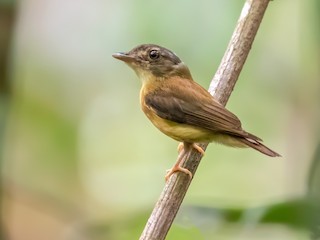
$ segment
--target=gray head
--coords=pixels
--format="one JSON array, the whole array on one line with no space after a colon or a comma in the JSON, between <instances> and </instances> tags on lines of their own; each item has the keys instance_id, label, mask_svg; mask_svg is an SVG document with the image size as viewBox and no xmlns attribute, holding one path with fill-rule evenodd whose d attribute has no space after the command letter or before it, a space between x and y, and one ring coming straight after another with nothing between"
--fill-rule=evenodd
<instances>
[{"instance_id":1,"label":"gray head","mask_svg":"<svg viewBox=\"0 0 320 240\"><path fill-rule=\"evenodd\" d=\"M116 58L125 62L132 68L133 68L139 77L152 74L157 77L165 78L174 76L178 76L188 78L192 78L188 67L180 60L181 59L170 50L160 46L152 44L144 44L138 46L134 48L130 51L126 53L117 53L112 56Z\"/></svg>"}]
</instances>

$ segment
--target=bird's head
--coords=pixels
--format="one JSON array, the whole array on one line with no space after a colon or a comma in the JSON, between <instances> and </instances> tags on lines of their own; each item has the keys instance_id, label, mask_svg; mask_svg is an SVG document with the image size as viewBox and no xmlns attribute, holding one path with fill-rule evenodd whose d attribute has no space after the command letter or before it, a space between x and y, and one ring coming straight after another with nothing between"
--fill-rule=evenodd
<instances>
[{"instance_id":1,"label":"bird's head","mask_svg":"<svg viewBox=\"0 0 320 240\"><path fill-rule=\"evenodd\" d=\"M134 48L130 51L126 53L121 52L111 55L115 58L123 61L131 67L137 74L142 81L146 80L146 78L154 77L162 79L177 76L190 79L192 78L189 70L187 66L182 62L178 56L168 49L157 45L151 44L144 44L138 46Z\"/></svg>"}]
</instances>

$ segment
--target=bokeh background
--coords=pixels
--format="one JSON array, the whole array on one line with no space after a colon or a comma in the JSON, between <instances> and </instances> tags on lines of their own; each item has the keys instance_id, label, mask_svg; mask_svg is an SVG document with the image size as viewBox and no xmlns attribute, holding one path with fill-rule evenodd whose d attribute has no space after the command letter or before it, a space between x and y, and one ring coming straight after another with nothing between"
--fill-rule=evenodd
<instances>
[{"instance_id":1,"label":"bokeh background","mask_svg":"<svg viewBox=\"0 0 320 240\"><path fill-rule=\"evenodd\" d=\"M164 172L175 163L177 143L156 130L139 109L139 96L140 83L133 71L124 64L112 58L111 54L118 51L127 51L140 43L155 43L173 50L189 66L195 80L207 89L219 64L240 14L244 1L229 0L219 1L190 1L68 0L40 0L2 1L0 5L0 34L1 46L0 90L1 228L1 239L21 240L118 239L137 239L164 185ZM319 229L320 149L319 127L320 113L320 43L320 1L276 0L270 3L247 61L227 107L241 119L245 129L261 137L268 146L282 154L282 158L269 158L252 150L237 150L214 144L209 146L167 239L220 239L291 240L318 239Z\"/></svg>"}]
</instances>

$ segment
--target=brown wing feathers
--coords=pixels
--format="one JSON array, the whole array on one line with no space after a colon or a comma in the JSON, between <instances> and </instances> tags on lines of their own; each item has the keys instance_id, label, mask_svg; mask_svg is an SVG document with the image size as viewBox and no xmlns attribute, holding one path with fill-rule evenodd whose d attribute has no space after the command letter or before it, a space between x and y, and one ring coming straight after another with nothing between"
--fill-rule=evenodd
<instances>
[{"instance_id":1,"label":"brown wing feathers","mask_svg":"<svg viewBox=\"0 0 320 240\"><path fill-rule=\"evenodd\" d=\"M145 96L145 103L156 112L159 117L179 123L189 124L190 125L203 128L218 133L224 133L236 136L250 138L257 141L261 141L261 139L242 130L240 120L233 114L226 109L212 98L210 102L201 102L201 99L196 99L195 96L186 96L182 99L180 94L176 94L172 92L164 91L158 91Z\"/></svg>"}]
</instances>

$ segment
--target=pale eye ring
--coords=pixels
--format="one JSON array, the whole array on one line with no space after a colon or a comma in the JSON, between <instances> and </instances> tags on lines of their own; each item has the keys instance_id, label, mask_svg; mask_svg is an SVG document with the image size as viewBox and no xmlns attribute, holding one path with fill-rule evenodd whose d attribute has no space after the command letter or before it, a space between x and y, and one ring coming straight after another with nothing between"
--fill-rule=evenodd
<instances>
[{"instance_id":1,"label":"pale eye ring","mask_svg":"<svg viewBox=\"0 0 320 240\"><path fill-rule=\"evenodd\" d=\"M158 50L151 50L149 53L149 58L153 60L157 59L161 56L160 55Z\"/></svg>"}]
</instances>

